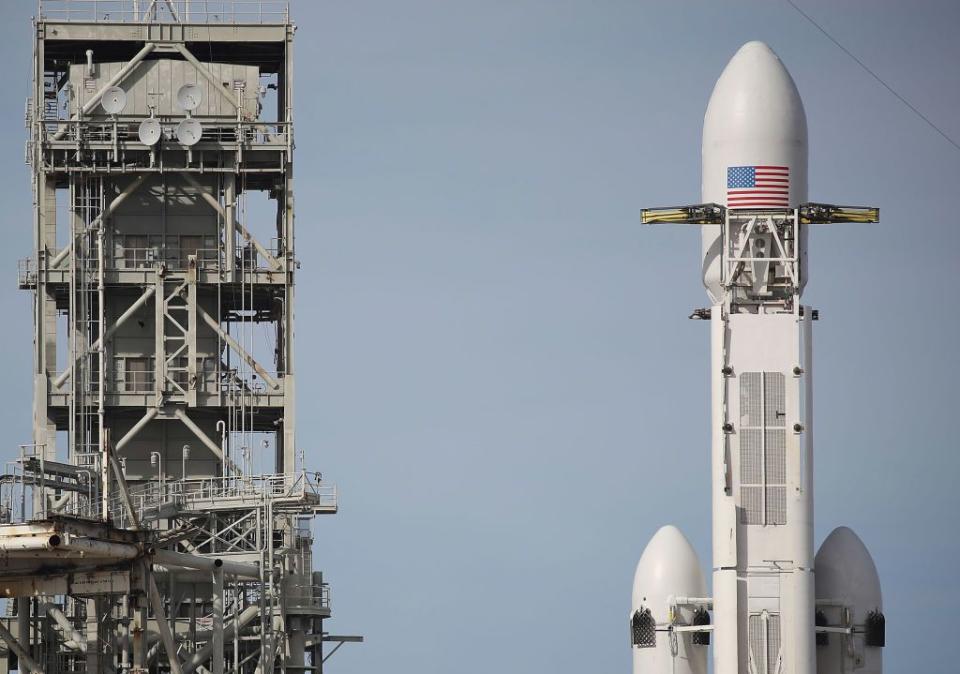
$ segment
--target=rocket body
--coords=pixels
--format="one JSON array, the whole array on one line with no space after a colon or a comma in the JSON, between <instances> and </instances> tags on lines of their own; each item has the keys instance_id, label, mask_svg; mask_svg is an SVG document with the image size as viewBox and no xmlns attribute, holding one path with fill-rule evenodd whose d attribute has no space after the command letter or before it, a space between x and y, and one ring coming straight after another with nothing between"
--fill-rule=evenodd
<instances>
[{"instance_id":1,"label":"rocket body","mask_svg":"<svg viewBox=\"0 0 960 674\"><path fill-rule=\"evenodd\" d=\"M702 229L703 280L713 304L711 323L713 513L714 667L715 674L815 674L815 656L811 470L812 464L810 401L811 378L809 312L804 315L781 302L764 303L766 293L758 286L770 278L770 270L751 268L756 274L748 290L723 284L721 225L710 225ZM777 56L762 42L744 44L730 62L716 84L705 114L702 149L702 201L726 205L728 209L787 209L807 201L807 140L805 112L794 82ZM777 247L772 240L761 238L765 254Z\"/></svg>"},{"instance_id":2,"label":"rocket body","mask_svg":"<svg viewBox=\"0 0 960 674\"><path fill-rule=\"evenodd\" d=\"M878 575L865 545L846 527L833 532L815 558L813 536L813 485L812 310L800 303L807 276L807 223L801 221L801 206L807 203L807 123L798 89L780 59L762 42L749 42L735 54L715 84L703 125L701 203L724 206L722 216L702 225L702 279L710 299L712 556L710 597L691 596L699 587L696 553L676 528L666 526L652 539L635 572L631 619L635 674L701 674L710 642L714 674L839 674L863 668L865 674L882 674L881 650L885 639ZM823 566L823 578L817 582L815 563Z\"/></svg>"}]
</instances>

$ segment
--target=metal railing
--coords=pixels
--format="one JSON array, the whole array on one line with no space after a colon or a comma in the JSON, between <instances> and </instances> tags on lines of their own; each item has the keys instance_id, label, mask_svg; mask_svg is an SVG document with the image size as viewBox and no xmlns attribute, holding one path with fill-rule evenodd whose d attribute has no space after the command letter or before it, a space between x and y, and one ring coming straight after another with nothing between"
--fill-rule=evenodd
<instances>
[{"instance_id":1,"label":"metal railing","mask_svg":"<svg viewBox=\"0 0 960 674\"><path fill-rule=\"evenodd\" d=\"M213 503L231 506L238 504L251 507L263 504L268 501L287 500L300 501L305 505L325 509L335 509L339 503L336 485L324 483L317 473L302 471L294 473L239 475L181 480L154 480L130 488L128 493L141 521L153 520L165 508L183 509L206 508ZM110 511L114 520L124 527L129 519L122 497L118 493L111 498Z\"/></svg>"},{"instance_id":2,"label":"metal railing","mask_svg":"<svg viewBox=\"0 0 960 674\"><path fill-rule=\"evenodd\" d=\"M37 282L37 267L35 258L30 257L18 259L18 287L22 288L35 286Z\"/></svg>"},{"instance_id":3,"label":"metal railing","mask_svg":"<svg viewBox=\"0 0 960 674\"><path fill-rule=\"evenodd\" d=\"M288 24L290 20L289 0L38 0L38 15L42 21L63 22L156 23L221 24Z\"/></svg>"},{"instance_id":4,"label":"metal railing","mask_svg":"<svg viewBox=\"0 0 960 674\"><path fill-rule=\"evenodd\" d=\"M120 143L148 148L139 139L139 126L144 117L134 119L120 119L115 123L110 120L45 119L42 123L43 140L48 141L61 131L67 129L58 142L69 145L82 141L88 143ZM256 120L237 121L224 119L214 120L198 117L202 125L201 144L212 142L230 144L240 143L249 146L285 147L288 143L291 124L287 122L267 122ZM161 121L164 142L180 148L176 138L176 129L179 119Z\"/></svg>"}]
</instances>

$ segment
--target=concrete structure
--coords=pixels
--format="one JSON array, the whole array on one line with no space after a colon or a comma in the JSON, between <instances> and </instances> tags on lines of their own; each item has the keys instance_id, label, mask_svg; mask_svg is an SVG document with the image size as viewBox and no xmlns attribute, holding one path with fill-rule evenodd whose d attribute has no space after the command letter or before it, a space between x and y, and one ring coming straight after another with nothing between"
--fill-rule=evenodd
<instances>
[{"instance_id":1,"label":"concrete structure","mask_svg":"<svg viewBox=\"0 0 960 674\"><path fill-rule=\"evenodd\" d=\"M812 327L818 312L800 301L807 278L807 231L812 223L877 222L878 209L815 204L807 202L807 132L805 112L794 82L776 55L764 43L750 42L737 52L716 83L704 120L702 203L696 206L644 210L644 222L702 225L702 273L712 306L695 311L692 317L711 321L713 553L712 596L689 596L700 564L679 531L664 544L657 534L637 568L631 617L636 674L698 674L706 671L706 656L691 654L713 641L713 671L717 674L826 674L857 671L880 673L884 626L877 572L864 545L846 528L827 539L815 564L813 537L813 466ZM655 576L648 554L673 572Z\"/></svg>"},{"instance_id":2,"label":"concrete structure","mask_svg":"<svg viewBox=\"0 0 960 674\"><path fill-rule=\"evenodd\" d=\"M33 435L0 483L0 586L8 600L7 618L0 621L0 670L67 672L321 672L324 642L357 641L360 637L332 637L323 630L330 613L328 587L313 566L311 520L318 514L337 512L337 491L306 468L295 437L294 289L293 112L293 27L286 3L267 0L184 1L164 0L42 0L35 23L34 90L27 107L27 162L32 170L35 202L34 251L21 265L19 283L35 297Z\"/></svg>"}]
</instances>

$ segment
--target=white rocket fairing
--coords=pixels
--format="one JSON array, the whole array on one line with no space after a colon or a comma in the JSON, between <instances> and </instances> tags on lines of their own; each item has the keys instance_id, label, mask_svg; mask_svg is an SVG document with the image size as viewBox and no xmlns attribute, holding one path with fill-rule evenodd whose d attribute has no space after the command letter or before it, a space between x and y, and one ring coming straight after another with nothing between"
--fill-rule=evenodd
<instances>
[{"instance_id":1,"label":"white rocket fairing","mask_svg":"<svg viewBox=\"0 0 960 674\"><path fill-rule=\"evenodd\" d=\"M813 542L812 439L812 321L816 313L799 302L806 280L806 226L811 222L862 222L877 218L876 210L807 203L807 126L802 102L793 80L777 56L762 42L749 42L737 52L717 81L703 122L701 206L645 210L644 222L680 222L702 224L702 278L713 306L696 314L711 321L713 566L711 597L696 597L695 552L676 529L664 527L652 540L636 569L631 616L635 674L698 674L704 670L706 644L712 641L714 674L838 674L867 666L863 674L880 674L884 636L878 576L866 548L849 529L839 529L826 540L815 565ZM824 566L821 581L815 581L815 566ZM674 573L657 572L665 563Z\"/></svg>"}]
</instances>

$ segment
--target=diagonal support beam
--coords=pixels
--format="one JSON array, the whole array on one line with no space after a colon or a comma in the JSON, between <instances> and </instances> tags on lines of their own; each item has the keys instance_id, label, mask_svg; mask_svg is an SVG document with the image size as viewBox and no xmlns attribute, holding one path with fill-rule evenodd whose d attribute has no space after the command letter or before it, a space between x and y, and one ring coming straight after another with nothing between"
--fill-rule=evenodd
<instances>
[{"instance_id":1,"label":"diagonal support beam","mask_svg":"<svg viewBox=\"0 0 960 674\"><path fill-rule=\"evenodd\" d=\"M42 669L38 663L32 658L24 647L11 633L6 627L2 621L0 621L0 637L17 656L21 667L21 671L25 670L30 674L44 674Z\"/></svg>"},{"instance_id":2,"label":"diagonal support beam","mask_svg":"<svg viewBox=\"0 0 960 674\"><path fill-rule=\"evenodd\" d=\"M252 367L271 388L276 389L280 386L278 383L251 355L247 353L235 339L226 332L218 322L198 305L195 310L205 323L218 333L231 348Z\"/></svg>"},{"instance_id":3,"label":"diagonal support beam","mask_svg":"<svg viewBox=\"0 0 960 674\"><path fill-rule=\"evenodd\" d=\"M208 80L215 90L219 92L234 108L239 109L240 105L239 99L231 92L223 87L222 82L212 74L206 66L202 63L182 44L177 43L173 45L184 57L188 61L193 65L201 76Z\"/></svg>"},{"instance_id":4,"label":"diagonal support beam","mask_svg":"<svg viewBox=\"0 0 960 674\"><path fill-rule=\"evenodd\" d=\"M125 507L130 518L133 530L140 530L140 523L128 491L126 480L120 465L115 456L115 452L110 452L108 456Z\"/></svg>"},{"instance_id":5,"label":"diagonal support beam","mask_svg":"<svg viewBox=\"0 0 960 674\"><path fill-rule=\"evenodd\" d=\"M80 111L80 115L74 115L70 121L76 121L83 115L89 114L100 102L103 96L109 88L116 86L128 76L144 58L152 52L156 48L156 43L148 42L144 46L139 52L133 56L131 60L106 83L101 88L95 95L84 104ZM60 140L66 135L69 125L60 128L53 136L53 140Z\"/></svg>"},{"instance_id":6,"label":"diagonal support beam","mask_svg":"<svg viewBox=\"0 0 960 674\"><path fill-rule=\"evenodd\" d=\"M177 656L176 644L168 622L162 598L160 594L153 574L148 564L144 564L144 570L148 580L148 588L151 606L153 610L161 639L167 654L170 667L172 674L183 674L181 664Z\"/></svg>"},{"instance_id":7,"label":"diagonal support beam","mask_svg":"<svg viewBox=\"0 0 960 674\"><path fill-rule=\"evenodd\" d=\"M152 297L155 291L155 286L150 286L144 292L127 310L123 312L112 325L108 327L104 335L103 341L108 341L123 324L140 308ZM63 371L53 382L55 388L60 388L71 375L76 362ZM91 347L91 351L96 352L103 346L103 342L98 338Z\"/></svg>"},{"instance_id":8,"label":"diagonal support beam","mask_svg":"<svg viewBox=\"0 0 960 674\"><path fill-rule=\"evenodd\" d=\"M182 175L191 185L199 190L200 196L226 220L233 219L233 225L245 240L253 244L257 251L268 263L272 269L279 271L282 267L281 263L256 239L252 236L246 228L232 215L228 216L226 210L213 195L191 175L187 174Z\"/></svg>"},{"instance_id":9,"label":"diagonal support beam","mask_svg":"<svg viewBox=\"0 0 960 674\"><path fill-rule=\"evenodd\" d=\"M220 447L201 429L196 424L186 413L180 406L174 409L174 414L188 429L192 431L215 456L221 461L223 461L223 453Z\"/></svg>"},{"instance_id":10,"label":"diagonal support beam","mask_svg":"<svg viewBox=\"0 0 960 674\"><path fill-rule=\"evenodd\" d=\"M147 176L143 175L138 177L133 181L109 204L105 210L90 223L88 230L93 230L99 227L106 218L142 185ZM57 268L67 257L74 246L75 240L63 248L49 263L49 269Z\"/></svg>"},{"instance_id":11,"label":"diagonal support beam","mask_svg":"<svg viewBox=\"0 0 960 674\"><path fill-rule=\"evenodd\" d=\"M147 424L157 416L159 412L157 408L150 408L140 420L116 443L115 451L119 451L135 437Z\"/></svg>"}]
</instances>

